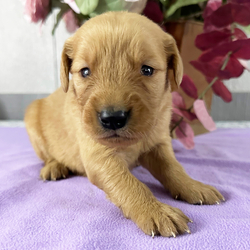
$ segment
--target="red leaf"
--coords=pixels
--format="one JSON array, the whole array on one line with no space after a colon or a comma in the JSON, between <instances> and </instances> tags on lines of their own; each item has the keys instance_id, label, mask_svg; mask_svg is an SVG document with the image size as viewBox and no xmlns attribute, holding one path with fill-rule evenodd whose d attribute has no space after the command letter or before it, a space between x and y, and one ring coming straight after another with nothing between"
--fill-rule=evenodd
<instances>
[{"instance_id":1,"label":"red leaf","mask_svg":"<svg viewBox=\"0 0 250 250\"><path fill-rule=\"evenodd\" d=\"M213 78L217 76L218 77L222 79L229 79L233 77L238 77L243 73L244 69L244 68L235 57L231 56L227 64L226 68L222 71L221 68L225 59L225 57L216 57L211 60L212 61L206 62L199 61L199 59L195 61L191 61L190 64L194 66L196 69L200 71L207 77Z\"/></svg>"},{"instance_id":2,"label":"red leaf","mask_svg":"<svg viewBox=\"0 0 250 250\"><path fill-rule=\"evenodd\" d=\"M205 18L204 21L203 31L206 32L212 32L210 31L218 30L218 28L214 26L211 22L211 17L209 16Z\"/></svg>"},{"instance_id":3,"label":"red leaf","mask_svg":"<svg viewBox=\"0 0 250 250\"><path fill-rule=\"evenodd\" d=\"M224 27L231 24L235 22L240 24L244 26L246 26L250 24L250 8L246 5L244 5L229 3L224 5L223 5L216 10L216 11L211 14L211 20L212 24L218 27Z\"/></svg>"},{"instance_id":4,"label":"red leaf","mask_svg":"<svg viewBox=\"0 0 250 250\"><path fill-rule=\"evenodd\" d=\"M209 0L203 13L203 18L205 19L209 16L222 5L222 0Z\"/></svg>"},{"instance_id":5,"label":"red leaf","mask_svg":"<svg viewBox=\"0 0 250 250\"><path fill-rule=\"evenodd\" d=\"M238 40L227 43L226 43L219 45L213 49L211 49L201 54L200 58L199 56L199 61L206 62L210 61L215 57L221 56L225 56L228 52L232 51L233 55L237 58L246 59L250 59L250 39L245 39L243 40Z\"/></svg>"},{"instance_id":6,"label":"red leaf","mask_svg":"<svg viewBox=\"0 0 250 250\"><path fill-rule=\"evenodd\" d=\"M199 98L198 97L197 89L194 83L190 77L186 75L184 75L180 86L181 86L181 87L186 94L195 99Z\"/></svg>"},{"instance_id":7,"label":"red leaf","mask_svg":"<svg viewBox=\"0 0 250 250\"><path fill-rule=\"evenodd\" d=\"M193 105L194 111L196 115L199 120L208 131L214 131L216 128L216 126L211 116L209 115L205 105L205 102L202 100L196 100Z\"/></svg>"},{"instance_id":8,"label":"red leaf","mask_svg":"<svg viewBox=\"0 0 250 250\"><path fill-rule=\"evenodd\" d=\"M224 32L216 30L213 31L201 34L196 37L195 42L196 47L197 47L202 50L206 50L222 43L229 42L231 41L231 32Z\"/></svg>"},{"instance_id":9,"label":"red leaf","mask_svg":"<svg viewBox=\"0 0 250 250\"><path fill-rule=\"evenodd\" d=\"M213 78L218 75L219 69L220 69L222 65L222 61L220 57L219 60L220 58L219 62L217 62L215 61L219 58L215 58L215 60L213 60L210 62L203 62L198 60L192 61L189 63L192 65L198 70L202 72L205 76Z\"/></svg>"},{"instance_id":10,"label":"red leaf","mask_svg":"<svg viewBox=\"0 0 250 250\"><path fill-rule=\"evenodd\" d=\"M207 17L204 21L204 25L203 28L204 32L209 32L217 30L223 32L231 32L231 29L229 24L227 27L219 28L213 25L211 21L211 16Z\"/></svg>"},{"instance_id":11,"label":"red leaf","mask_svg":"<svg viewBox=\"0 0 250 250\"><path fill-rule=\"evenodd\" d=\"M185 148L189 149L193 149L194 147L194 133L190 125L184 121L182 121L176 129L175 132L178 139L182 142L185 147Z\"/></svg>"},{"instance_id":12,"label":"red leaf","mask_svg":"<svg viewBox=\"0 0 250 250\"><path fill-rule=\"evenodd\" d=\"M227 1L233 3L237 4L241 4L245 5L250 6L250 4L249 0L229 0Z\"/></svg>"},{"instance_id":13,"label":"red leaf","mask_svg":"<svg viewBox=\"0 0 250 250\"><path fill-rule=\"evenodd\" d=\"M164 17L162 12L160 8L158 3L154 1L150 0L149 0L144 10L144 15L146 16L153 21L157 23L161 23L162 22Z\"/></svg>"},{"instance_id":14,"label":"red leaf","mask_svg":"<svg viewBox=\"0 0 250 250\"><path fill-rule=\"evenodd\" d=\"M225 4L219 8L214 12L212 13L210 17L211 19L211 23L215 26L220 27L224 27L234 22L233 16L231 15L232 7L231 9L231 4Z\"/></svg>"},{"instance_id":15,"label":"red leaf","mask_svg":"<svg viewBox=\"0 0 250 250\"><path fill-rule=\"evenodd\" d=\"M224 84L223 82L218 80L218 81L215 82L212 87L214 93L219 96L226 102L231 102L232 100L232 95L231 93Z\"/></svg>"},{"instance_id":16,"label":"red leaf","mask_svg":"<svg viewBox=\"0 0 250 250\"><path fill-rule=\"evenodd\" d=\"M236 39L247 39L248 38L246 34L240 29L239 28L235 28L234 31L234 35Z\"/></svg>"},{"instance_id":17,"label":"red leaf","mask_svg":"<svg viewBox=\"0 0 250 250\"><path fill-rule=\"evenodd\" d=\"M225 69L226 70L219 70L218 77L222 79L229 79L234 77L238 77L244 72L244 68L237 58L236 58L233 56L231 56L229 60Z\"/></svg>"},{"instance_id":18,"label":"red leaf","mask_svg":"<svg viewBox=\"0 0 250 250\"><path fill-rule=\"evenodd\" d=\"M177 92L172 92L172 102L174 106L182 109L186 109L186 107L183 97Z\"/></svg>"}]
</instances>

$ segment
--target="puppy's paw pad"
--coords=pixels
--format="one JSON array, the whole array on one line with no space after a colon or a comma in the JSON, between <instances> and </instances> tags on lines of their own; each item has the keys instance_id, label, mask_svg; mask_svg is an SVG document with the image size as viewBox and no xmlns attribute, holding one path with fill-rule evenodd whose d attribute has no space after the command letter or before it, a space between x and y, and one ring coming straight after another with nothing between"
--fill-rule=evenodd
<instances>
[{"instance_id":1,"label":"puppy's paw pad","mask_svg":"<svg viewBox=\"0 0 250 250\"><path fill-rule=\"evenodd\" d=\"M40 174L40 178L43 180L51 180L55 181L59 179L65 178L67 177L69 172L67 168L63 165L54 160L50 161L48 161L46 162L44 167L41 169Z\"/></svg>"}]
</instances>

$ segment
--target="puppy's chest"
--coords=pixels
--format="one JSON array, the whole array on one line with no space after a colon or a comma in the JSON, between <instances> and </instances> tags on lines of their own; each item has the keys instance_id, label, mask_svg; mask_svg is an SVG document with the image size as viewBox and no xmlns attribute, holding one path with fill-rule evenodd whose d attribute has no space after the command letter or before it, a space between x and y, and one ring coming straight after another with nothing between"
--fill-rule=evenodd
<instances>
[{"instance_id":1,"label":"puppy's chest","mask_svg":"<svg viewBox=\"0 0 250 250\"><path fill-rule=\"evenodd\" d=\"M138 151L134 149L135 150L130 149L132 150L128 150L125 152L119 152L118 155L120 155L127 163L129 169L131 170L135 167L138 166L139 162L138 160L139 156L139 152Z\"/></svg>"}]
</instances>

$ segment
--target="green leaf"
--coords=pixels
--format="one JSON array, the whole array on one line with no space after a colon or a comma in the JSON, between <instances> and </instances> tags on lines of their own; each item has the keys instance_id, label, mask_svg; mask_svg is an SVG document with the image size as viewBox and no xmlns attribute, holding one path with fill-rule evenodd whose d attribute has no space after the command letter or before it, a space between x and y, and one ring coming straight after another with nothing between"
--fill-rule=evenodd
<instances>
[{"instance_id":1,"label":"green leaf","mask_svg":"<svg viewBox=\"0 0 250 250\"><path fill-rule=\"evenodd\" d=\"M99 3L97 7L94 12L89 15L92 17L93 17L97 15L101 14L108 11L119 11L128 10L131 5L133 4L132 2L130 3L123 0L99 0Z\"/></svg>"},{"instance_id":2,"label":"green leaf","mask_svg":"<svg viewBox=\"0 0 250 250\"><path fill-rule=\"evenodd\" d=\"M79 8L81 13L84 15L88 15L94 11L97 7L99 2L99 0L75 0L76 3Z\"/></svg>"},{"instance_id":3,"label":"green leaf","mask_svg":"<svg viewBox=\"0 0 250 250\"><path fill-rule=\"evenodd\" d=\"M250 25L248 26L242 26L238 24L236 25L241 29L249 36L250 34Z\"/></svg>"},{"instance_id":4,"label":"green leaf","mask_svg":"<svg viewBox=\"0 0 250 250\"><path fill-rule=\"evenodd\" d=\"M168 9L165 13L165 18L169 17L170 16L178 9L184 6L193 5L198 3L208 1L206 0L176 0Z\"/></svg>"},{"instance_id":5,"label":"green leaf","mask_svg":"<svg viewBox=\"0 0 250 250\"><path fill-rule=\"evenodd\" d=\"M169 0L160 0L160 2L161 2L163 6L165 6L169 5Z\"/></svg>"}]
</instances>

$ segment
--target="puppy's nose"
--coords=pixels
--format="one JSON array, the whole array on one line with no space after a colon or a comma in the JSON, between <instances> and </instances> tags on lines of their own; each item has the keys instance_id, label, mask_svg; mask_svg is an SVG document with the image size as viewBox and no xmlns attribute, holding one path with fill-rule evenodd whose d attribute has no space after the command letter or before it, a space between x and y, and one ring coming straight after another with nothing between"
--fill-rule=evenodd
<instances>
[{"instance_id":1,"label":"puppy's nose","mask_svg":"<svg viewBox=\"0 0 250 250\"><path fill-rule=\"evenodd\" d=\"M100 112L99 119L101 124L104 128L112 130L116 130L121 128L125 126L128 120L129 112L126 112L121 110L117 111L104 110Z\"/></svg>"}]
</instances>

